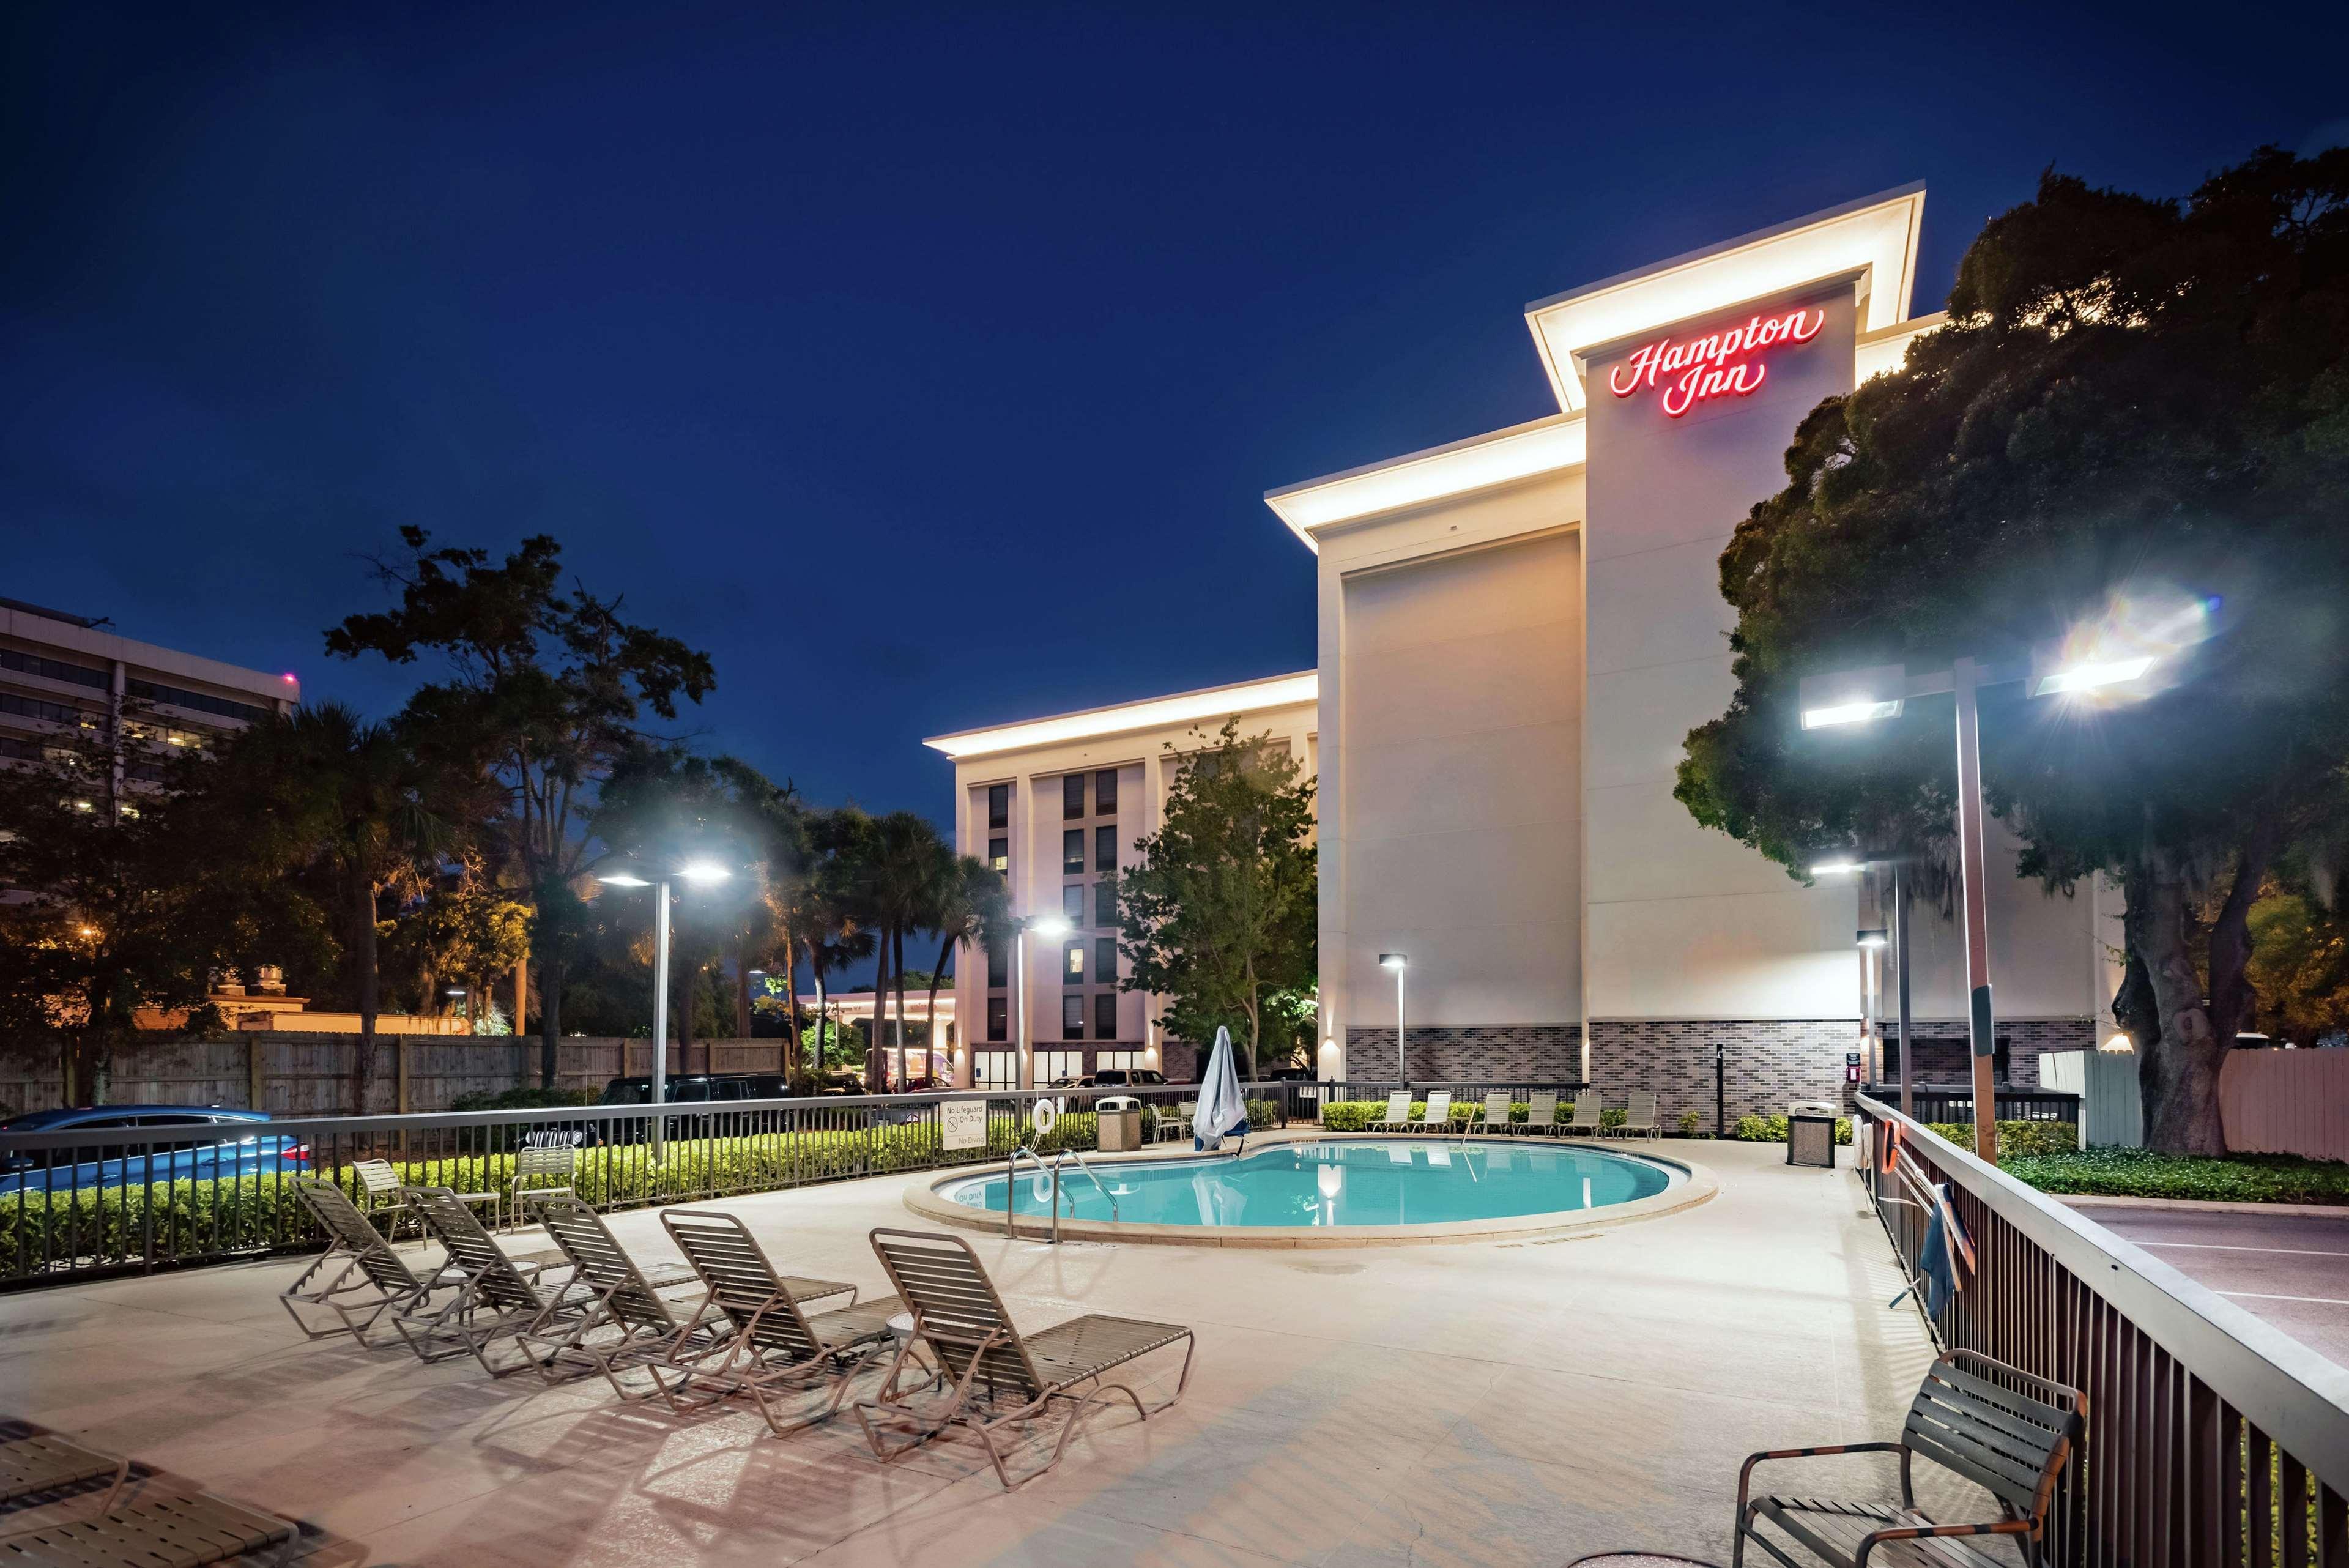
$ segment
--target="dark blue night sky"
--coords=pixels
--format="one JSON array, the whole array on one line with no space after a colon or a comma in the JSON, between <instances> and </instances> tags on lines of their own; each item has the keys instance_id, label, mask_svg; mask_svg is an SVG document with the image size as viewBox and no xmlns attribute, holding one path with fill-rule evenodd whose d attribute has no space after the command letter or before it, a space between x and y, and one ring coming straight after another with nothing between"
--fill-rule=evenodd
<instances>
[{"instance_id":1,"label":"dark blue night sky","mask_svg":"<svg viewBox=\"0 0 2349 1568\"><path fill-rule=\"evenodd\" d=\"M821 798L946 812L948 766L917 741L948 729L1306 667L1314 656L1310 558L1260 503L1267 488L1554 411L1520 316L1527 299L1892 185L1930 183L1920 310L1936 308L1971 231L2053 164L2100 182L2175 192L2264 141L2302 147L2349 117L2341 8L2078 12L1889 5L1823 16L1752 5L1189 11L833 7L368 7L363 10L12 5L0 65L0 594L112 618L122 633L303 678L306 691L388 711L407 678L324 658L321 628L378 598L361 561L406 523L496 549L551 531L586 582L713 654L720 689L697 722L703 745L739 752Z\"/></svg>"}]
</instances>

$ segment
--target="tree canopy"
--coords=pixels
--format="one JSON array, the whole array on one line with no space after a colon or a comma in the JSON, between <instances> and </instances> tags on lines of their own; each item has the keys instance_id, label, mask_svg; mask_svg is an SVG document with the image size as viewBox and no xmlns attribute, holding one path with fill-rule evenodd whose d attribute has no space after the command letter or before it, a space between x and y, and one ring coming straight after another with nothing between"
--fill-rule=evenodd
<instances>
[{"instance_id":1,"label":"tree canopy","mask_svg":"<svg viewBox=\"0 0 2349 1568\"><path fill-rule=\"evenodd\" d=\"M1912 344L1905 365L1812 410L1786 455L1787 487L1754 506L1721 558L1721 590L1739 616L1732 639L1737 691L1726 714L1690 732L1676 794L1695 816L1798 871L1823 850L1866 845L1951 864L1955 777L1948 724L1921 721L1804 733L1795 711L1800 677L1861 665L1946 666L1955 656L2017 659L2053 646L2077 659L2154 656L2148 688L2109 704L2085 696L1984 709L1982 764L1992 807L2026 843L2024 871L2059 890L2101 870L2125 888L2131 979L2116 1009L2139 1046L2150 1143L2181 1152L2220 1152L2217 1066L2250 1009L2248 910L2279 855L2338 836L2349 736L2349 150L2303 160L2267 148L2177 202L2100 189L2050 172L2032 201L1991 221L1961 262L1946 325Z\"/></svg>"},{"instance_id":2,"label":"tree canopy","mask_svg":"<svg viewBox=\"0 0 2349 1568\"><path fill-rule=\"evenodd\" d=\"M1317 871L1312 781L1300 779L1299 763L1263 735L1243 738L1234 717L1201 749L1168 759L1179 770L1166 799L1160 829L1136 842L1143 858L1116 879L1122 951L1132 965L1122 990L1160 993L1166 999L1164 1025L1177 1039L1203 1043L1226 1024L1244 1045L1251 1076L1268 1035L1288 1050L1294 1039L1293 1020L1316 987Z\"/></svg>"}]
</instances>

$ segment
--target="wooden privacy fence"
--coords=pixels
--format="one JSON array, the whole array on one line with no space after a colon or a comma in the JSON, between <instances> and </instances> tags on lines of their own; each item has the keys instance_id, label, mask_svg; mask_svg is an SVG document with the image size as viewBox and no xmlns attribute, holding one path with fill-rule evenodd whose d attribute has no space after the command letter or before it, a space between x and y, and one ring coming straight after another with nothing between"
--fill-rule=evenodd
<instances>
[{"instance_id":1,"label":"wooden privacy fence","mask_svg":"<svg viewBox=\"0 0 2349 1568\"><path fill-rule=\"evenodd\" d=\"M2222 1065L2219 1096L2227 1145L2235 1151L2293 1155L2333 1160L2349 1160L2349 1049L2259 1049L2232 1050ZM2136 1056L2133 1053L2054 1052L2040 1058L2043 1082L2083 1096L2082 1140L2085 1146L2142 1147L2143 1135Z\"/></svg>"},{"instance_id":2,"label":"wooden privacy fence","mask_svg":"<svg viewBox=\"0 0 2349 1568\"><path fill-rule=\"evenodd\" d=\"M347 1114L354 1111L359 1036L255 1030L224 1037L141 1044L117 1053L103 1094L103 1103L210 1106L264 1109L279 1116ZM446 1111L464 1094L492 1093L538 1083L540 1042L537 1037L385 1035L377 1037L368 1115ZM652 1046L648 1041L571 1036L559 1042L557 1087L576 1092L598 1090L612 1077L650 1073ZM684 1054L672 1044L667 1072L781 1072L787 1041L775 1039L696 1041ZM0 1057L0 1106L20 1113L64 1105L62 1075L54 1057L27 1059Z\"/></svg>"},{"instance_id":3,"label":"wooden privacy fence","mask_svg":"<svg viewBox=\"0 0 2349 1568\"><path fill-rule=\"evenodd\" d=\"M1886 1103L1860 1098L1862 1176L1905 1270L1914 1278L1927 1232L1927 1216L1887 1164L1893 1143L1937 1186L1946 1184L1976 1259L1931 1325L1944 1348L1971 1349L2085 1393L2085 1435L2078 1462L2068 1469L2051 1521L2046 1560L2067 1568L2349 1568L2349 1372L2098 1225L1940 1138Z\"/></svg>"}]
</instances>

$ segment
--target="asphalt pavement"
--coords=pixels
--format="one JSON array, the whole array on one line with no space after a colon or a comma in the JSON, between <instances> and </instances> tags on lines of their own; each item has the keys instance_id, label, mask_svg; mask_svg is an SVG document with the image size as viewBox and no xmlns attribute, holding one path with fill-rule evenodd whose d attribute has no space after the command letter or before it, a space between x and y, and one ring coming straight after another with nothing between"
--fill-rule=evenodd
<instances>
[{"instance_id":1,"label":"asphalt pavement","mask_svg":"<svg viewBox=\"0 0 2349 1568\"><path fill-rule=\"evenodd\" d=\"M2278 1214L2253 1205L2225 1212L2098 1203L2076 1205L2075 1211L2105 1226L2198 1282L2341 1365L2349 1366L2349 1209L2323 1215Z\"/></svg>"}]
</instances>

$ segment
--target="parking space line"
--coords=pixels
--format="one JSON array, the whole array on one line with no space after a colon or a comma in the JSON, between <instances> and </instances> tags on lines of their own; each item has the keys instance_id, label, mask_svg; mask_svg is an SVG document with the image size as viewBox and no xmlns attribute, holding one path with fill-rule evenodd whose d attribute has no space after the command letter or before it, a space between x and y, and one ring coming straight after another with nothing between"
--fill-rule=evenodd
<instances>
[{"instance_id":1,"label":"parking space line","mask_svg":"<svg viewBox=\"0 0 2349 1568\"><path fill-rule=\"evenodd\" d=\"M2292 1255L2349 1258L2349 1251L2333 1251L2255 1247L2240 1245L2140 1241L2135 1244L2142 1247L2199 1250L2218 1250Z\"/></svg>"}]
</instances>

